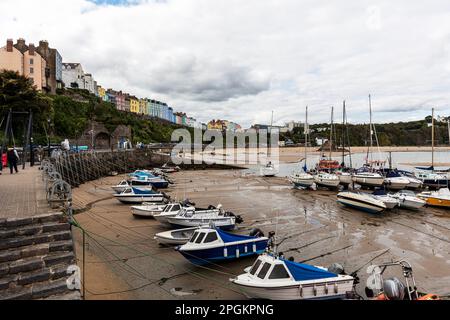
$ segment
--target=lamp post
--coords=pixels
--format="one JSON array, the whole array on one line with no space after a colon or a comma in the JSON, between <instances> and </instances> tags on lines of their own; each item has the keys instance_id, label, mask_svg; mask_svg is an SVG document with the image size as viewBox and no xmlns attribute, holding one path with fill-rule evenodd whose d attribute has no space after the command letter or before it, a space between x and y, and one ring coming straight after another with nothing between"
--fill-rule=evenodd
<instances>
[{"instance_id":1,"label":"lamp post","mask_svg":"<svg viewBox=\"0 0 450 320\"><path fill-rule=\"evenodd\" d=\"M48 156L50 159L51 154L50 145L50 127L51 119L49 118L47 119L48 127L48 138L47 136L48 142Z\"/></svg>"}]
</instances>

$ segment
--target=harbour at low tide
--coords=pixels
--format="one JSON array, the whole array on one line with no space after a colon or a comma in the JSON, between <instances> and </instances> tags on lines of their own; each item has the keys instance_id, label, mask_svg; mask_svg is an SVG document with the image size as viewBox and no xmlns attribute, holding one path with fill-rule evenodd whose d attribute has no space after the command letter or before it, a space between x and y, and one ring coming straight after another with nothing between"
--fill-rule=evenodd
<instances>
[{"instance_id":1,"label":"harbour at low tide","mask_svg":"<svg viewBox=\"0 0 450 320\"><path fill-rule=\"evenodd\" d=\"M278 250L288 257L292 256L297 261L327 267L336 262L342 264L348 274L359 269L360 283L356 289L363 296L367 276L367 265L402 259L409 261L412 265L419 290L447 296L450 279L450 214L448 210L428 207L415 211L396 209L375 215L343 207L336 202L336 192L325 190L294 190L289 182L283 177L263 178L247 170L186 170L169 175L174 183L165 192L174 199L182 200L188 198L201 207L220 204L227 210L243 216L244 222L233 232L247 235L253 228L260 228L266 235L271 231L275 231L280 243ZM111 186L116 184L125 176L105 177L85 184L74 190L74 207L81 210L76 219L89 235L86 239L86 299L245 299L244 295L228 280L242 273L245 268L253 264L255 257L244 258L236 261L204 266L197 266L190 263L171 247L159 246L153 238L155 234L168 229L153 219L136 219L131 213L130 206L118 203L112 196ZM82 234L75 230L77 252L81 252ZM291 164L284 164L288 175ZM416 154L409 153L411 159L417 160Z\"/></svg>"}]
</instances>

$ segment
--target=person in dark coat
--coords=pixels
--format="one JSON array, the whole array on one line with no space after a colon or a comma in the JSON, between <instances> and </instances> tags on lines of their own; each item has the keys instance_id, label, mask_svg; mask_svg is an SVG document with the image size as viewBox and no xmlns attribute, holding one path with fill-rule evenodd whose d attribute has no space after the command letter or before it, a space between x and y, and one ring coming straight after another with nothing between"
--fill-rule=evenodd
<instances>
[{"instance_id":1,"label":"person in dark coat","mask_svg":"<svg viewBox=\"0 0 450 320\"><path fill-rule=\"evenodd\" d=\"M7 158L10 170L10 173L13 174L13 168L17 174L18 172L17 163L19 159L19 157L16 149L14 148L8 148L7 154Z\"/></svg>"}]
</instances>

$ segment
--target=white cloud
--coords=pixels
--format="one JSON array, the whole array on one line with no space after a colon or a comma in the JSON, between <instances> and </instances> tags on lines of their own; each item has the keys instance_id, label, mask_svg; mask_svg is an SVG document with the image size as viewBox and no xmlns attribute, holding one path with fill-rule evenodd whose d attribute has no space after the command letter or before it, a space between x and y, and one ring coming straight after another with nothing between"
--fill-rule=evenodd
<instances>
[{"instance_id":1,"label":"white cloud","mask_svg":"<svg viewBox=\"0 0 450 320\"><path fill-rule=\"evenodd\" d=\"M434 105L443 114L449 113L450 83L450 3L445 0L432 0L427 2L354 0L336 3L322 0L265 0L173 0L161 1L153 0L133 1L133 5L122 6L98 5L86 0L1 0L0 5L0 39L23 37L33 43L45 38L61 52L65 61L80 62L103 86L126 90L139 96L149 96L166 101L176 109L184 111L204 121L214 118L227 118L248 126L254 122L269 122L273 110L277 124L293 119L300 120L304 119L304 107L309 104L311 122L328 122L331 104L340 109L343 99L347 100L349 118L357 123L367 121L367 94L372 93L375 120L382 122L424 118Z\"/></svg>"}]
</instances>

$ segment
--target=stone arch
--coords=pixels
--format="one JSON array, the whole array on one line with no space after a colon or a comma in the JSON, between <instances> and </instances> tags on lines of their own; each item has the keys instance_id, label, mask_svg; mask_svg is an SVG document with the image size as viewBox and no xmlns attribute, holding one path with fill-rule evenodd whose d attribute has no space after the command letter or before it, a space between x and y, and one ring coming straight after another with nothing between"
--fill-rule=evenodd
<instances>
[{"instance_id":1,"label":"stone arch","mask_svg":"<svg viewBox=\"0 0 450 320\"><path fill-rule=\"evenodd\" d=\"M110 149L111 147L111 137L109 133L104 132L100 132L95 136L94 143L95 149Z\"/></svg>"}]
</instances>

